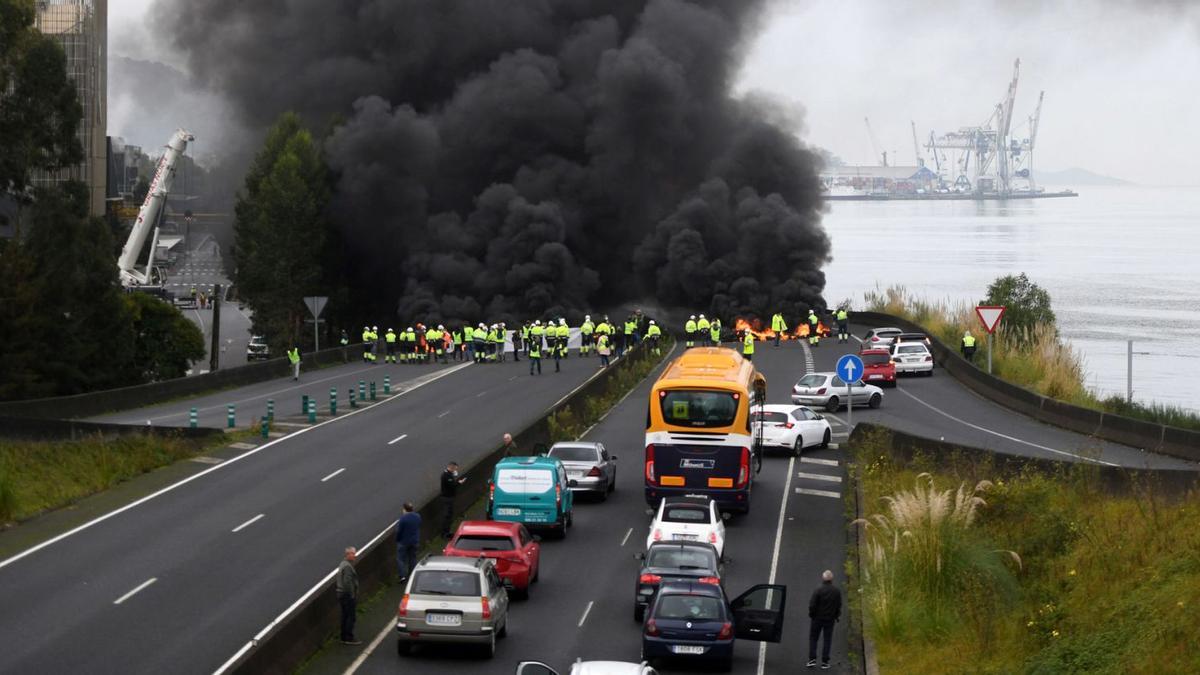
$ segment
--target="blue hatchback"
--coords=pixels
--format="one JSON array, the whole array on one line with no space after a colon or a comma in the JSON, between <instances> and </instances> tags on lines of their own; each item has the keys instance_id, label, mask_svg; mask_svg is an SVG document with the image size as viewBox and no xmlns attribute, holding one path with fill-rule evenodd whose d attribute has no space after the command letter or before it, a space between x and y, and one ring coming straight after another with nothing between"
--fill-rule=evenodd
<instances>
[{"instance_id":1,"label":"blue hatchback","mask_svg":"<svg viewBox=\"0 0 1200 675\"><path fill-rule=\"evenodd\" d=\"M732 668L736 638L776 643L781 639L786 601L786 586L765 584L755 586L729 603L721 586L696 582L671 582L662 586L645 616L642 640L642 659L646 661L661 659L700 661L711 663L726 671Z\"/></svg>"}]
</instances>

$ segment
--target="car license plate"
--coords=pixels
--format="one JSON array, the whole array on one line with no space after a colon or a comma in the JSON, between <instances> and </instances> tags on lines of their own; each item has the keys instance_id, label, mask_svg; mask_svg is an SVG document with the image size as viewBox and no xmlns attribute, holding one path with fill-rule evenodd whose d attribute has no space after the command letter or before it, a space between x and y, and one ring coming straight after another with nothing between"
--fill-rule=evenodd
<instances>
[{"instance_id":1,"label":"car license plate","mask_svg":"<svg viewBox=\"0 0 1200 675\"><path fill-rule=\"evenodd\" d=\"M517 516L521 515L521 510L518 508L505 507L501 507L496 509L496 514L503 516Z\"/></svg>"},{"instance_id":2,"label":"car license plate","mask_svg":"<svg viewBox=\"0 0 1200 675\"><path fill-rule=\"evenodd\" d=\"M579 471L569 471L567 476L571 479L577 479L582 477L583 473Z\"/></svg>"},{"instance_id":3,"label":"car license plate","mask_svg":"<svg viewBox=\"0 0 1200 675\"><path fill-rule=\"evenodd\" d=\"M706 649L702 646L688 645L673 645L672 648L673 653L677 654L692 655L699 655L704 653Z\"/></svg>"},{"instance_id":4,"label":"car license plate","mask_svg":"<svg viewBox=\"0 0 1200 675\"><path fill-rule=\"evenodd\" d=\"M869 380L881 379L882 375L877 374L873 374L868 377Z\"/></svg>"},{"instance_id":5,"label":"car license plate","mask_svg":"<svg viewBox=\"0 0 1200 675\"><path fill-rule=\"evenodd\" d=\"M445 626L460 626L462 622L462 618L460 614L440 613L427 613L426 618L426 623L430 625Z\"/></svg>"},{"instance_id":6,"label":"car license plate","mask_svg":"<svg viewBox=\"0 0 1200 675\"><path fill-rule=\"evenodd\" d=\"M673 540L682 540L693 541L698 540L698 535L692 534L677 533L673 535Z\"/></svg>"}]
</instances>

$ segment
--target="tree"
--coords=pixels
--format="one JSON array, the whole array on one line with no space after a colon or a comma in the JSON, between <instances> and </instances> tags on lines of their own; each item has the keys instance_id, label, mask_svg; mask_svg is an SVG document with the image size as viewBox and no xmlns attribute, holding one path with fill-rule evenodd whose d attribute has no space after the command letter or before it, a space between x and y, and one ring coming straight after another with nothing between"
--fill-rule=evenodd
<instances>
[{"instance_id":1,"label":"tree","mask_svg":"<svg viewBox=\"0 0 1200 675\"><path fill-rule=\"evenodd\" d=\"M129 293L123 297L129 314L135 336L134 361L143 381L157 381L185 376L192 362L202 359L206 355L203 335L199 328L182 315L179 309L151 295L143 293Z\"/></svg>"},{"instance_id":2,"label":"tree","mask_svg":"<svg viewBox=\"0 0 1200 675\"><path fill-rule=\"evenodd\" d=\"M337 290L337 239L327 213L331 193L327 168L312 135L302 126L298 117L290 113L282 116L269 133L262 149L249 170L235 208L235 236L236 282L239 294L253 310L254 331L266 336L271 347L279 353L305 340L310 332L303 326L308 314L301 298L310 295L334 295Z\"/></svg>"},{"instance_id":3,"label":"tree","mask_svg":"<svg viewBox=\"0 0 1200 675\"><path fill-rule=\"evenodd\" d=\"M1007 275L996 279L988 286L987 297L982 304L1006 306L1006 310L1002 322L1002 327L1006 333L1018 340L1023 340L1025 335L1039 326L1056 327L1056 317L1051 308L1051 297L1047 291L1031 281L1024 272L1018 275Z\"/></svg>"},{"instance_id":4,"label":"tree","mask_svg":"<svg viewBox=\"0 0 1200 675\"><path fill-rule=\"evenodd\" d=\"M35 7L34 0L0 0L0 149L0 196L13 197L21 206L30 203L32 195L29 189L32 173L37 170L54 170L77 163L83 159L83 150L76 135L83 112L73 84L67 75L65 53L56 40L34 29Z\"/></svg>"}]
</instances>

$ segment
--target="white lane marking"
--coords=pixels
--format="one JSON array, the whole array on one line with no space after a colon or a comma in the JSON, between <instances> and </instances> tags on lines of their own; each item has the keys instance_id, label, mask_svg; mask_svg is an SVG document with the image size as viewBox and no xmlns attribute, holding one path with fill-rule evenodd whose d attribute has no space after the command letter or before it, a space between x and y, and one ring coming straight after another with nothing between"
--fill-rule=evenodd
<instances>
[{"instance_id":1,"label":"white lane marking","mask_svg":"<svg viewBox=\"0 0 1200 675\"><path fill-rule=\"evenodd\" d=\"M395 628L395 619L393 618L386 622L383 628L369 644L343 672L343 675L352 675L357 671L370 655Z\"/></svg>"},{"instance_id":2,"label":"white lane marking","mask_svg":"<svg viewBox=\"0 0 1200 675\"><path fill-rule=\"evenodd\" d=\"M231 531L234 533L238 532L254 523L263 518L265 514L261 514L261 513L236 527Z\"/></svg>"},{"instance_id":3,"label":"white lane marking","mask_svg":"<svg viewBox=\"0 0 1200 675\"><path fill-rule=\"evenodd\" d=\"M801 488L796 488L794 493L799 494L826 497L830 498L841 499L841 494L838 492Z\"/></svg>"},{"instance_id":4,"label":"white lane marking","mask_svg":"<svg viewBox=\"0 0 1200 675\"><path fill-rule=\"evenodd\" d=\"M509 378L509 381L513 381L517 379L518 377L519 376L514 376Z\"/></svg>"},{"instance_id":5,"label":"white lane marking","mask_svg":"<svg viewBox=\"0 0 1200 675\"><path fill-rule=\"evenodd\" d=\"M392 445L404 439L408 436L407 434L403 434L388 442L388 445Z\"/></svg>"},{"instance_id":6,"label":"white lane marking","mask_svg":"<svg viewBox=\"0 0 1200 675\"><path fill-rule=\"evenodd\" d=\"M157 578L151 578L134 588L115 600L112 604L116 605L120 605L134 595L143 590L157 581Z\"/></svg>"},{"instance_id":7,"label":"white lane marking","mask_svg":"<svg viewBox=\"0 0 1200 675\"><path fill-rule=\"evenodd\" d=\"M0 570L36 552L154 499L213 472L224 469L244 459L284 441L332 423L351 418L355 415L372 410L373 406L352 411L298 431L284 438L273 440L228 460L223 463L204 470L121 507L80 525L0 562ZM381 402L381 405L400 399L403 395L473 364L468 363L441 371L434 377L418 384L398 395Z\"/></svg>"},{"instance_id":8,"label":"white lane marking","mask_svg":"<svg viewBox=\"0 0 1200 675\"><path fill-rule=\"evenodd\" d=\"M622 540L621 544L622 548L627 542L632 534L633 529L634 528L630 527Z\"/></svg>"},{"instance_id":9,"label":"white lane marking","mask_svg":"<svg viewBox=\"0 0 1200 675\"><path fill-rule=\"evenodd\" d=\"M928 403L905 390L901 388L900 392L929 409L965 426L1008 440L1052 453L1102 465L1116 467L1118 464L1096 459L1034 443L989 429L966 421L950 414Z\"/></svg>"},{"instance_id":10,"label":"white lane marking","mask_svg":"<svg viewBox=\"0 0 1200 675\"><path fill-rule=\"evenodd\" d=\"M593 606L594 601L589 601L578 624L578 627L582 627L588 616Z\"/></svg>"},{"instance_id":11,"label":"white lane marking","mask_svg":"<svg viewBox=\"0 0 1200 675\"><path fill-rule=\"evenodd\" d=\"M834 460L815 458L805 456L800 458L800 462L828 466L839 466L840 462L838 460Z\"/></svg>"},{"instance_id":12,"label":"white lane marking","mask_svg":"<svg viewBox=\"0 0 1200 675\"><path fill-rule=\"evenodd\" d=\"M797 472L797 478L829 482L834 482L841 483L843 479L839 476L833 476L821 474L817 474L802 472Z\"/></svg>"},{"instance_id":13,"label":"white lane marking","mask_svg":"<svg viewBox=\"0 0 1200 675\"><path fill-rule=\"evenodd\" d=\"M835 450L840 449L840 444L836 443L829 443L827 447L829 449L833 449Z\"/></svg>"},{"instance_id":14,"label":"white lane marking","mask_svg":"<svg viewBox=\"0 0 1200 675\"><path fill-rule=\"evenodd\" d=\"M320 482L326 482L335 477L341 473L345 471L345 468L340 468L335 471L323 478L322 478Z\"/></svg>"},{"instance_id":15,"label":"white lane marking","mask_svg":"<svg viewBox=\"0 0 1200 675\"><path fill-rule=\"evenodd\" d=\"M439 419L444 417L450 413L450 410L447 410L438 415Z\"/></svg>"},{"instance_id":16,"label":"white lane marking","mask_svg":"<svg viewBox=\"0 0 1200 675\"><path fill-rule=\"evenodd\" d=\"M823 415L827 417L831 418L835 420L843 426L845 427L849 427L846 421L842 419L833 413L829 412L824 412Z\"/></svg>"},{"instance_id":17,"label":"white lane marking","mask_svg":"<svg viewBox=\"0 0 1200 675\"><path fill-rule=\"evenodd\" d=\"M480 397L484 396L487 392L486 390L484 391L482 391L477 394L476 397Z\"/></svg>"},{"instance_id":18,"label":"white lane marking","mask_svg":"<svg viewBox=\"0 0 1200 675\"><path fill-rule=\"evenodd\" d=\"M857 336L853 335L850 336L858 342L861 343L863 342L863 339Z\"/></svg>"},{"instance_id":19,"label":"white lane marking","mask_svg":"<svg viewBox=\"0 0 1200 675\"><path fill-rule=\"evenodd\" d=\"M795 457L790 457L787 472L787 478L782 495L768 583L773 585L776 581L784 520L789 493L795 466ZM757 675L763 675L765 666L767 643L760 641L758 654ZM771 598L772 592L768 591L767 606L771 606Z\"/></svg>"}]
</instances>

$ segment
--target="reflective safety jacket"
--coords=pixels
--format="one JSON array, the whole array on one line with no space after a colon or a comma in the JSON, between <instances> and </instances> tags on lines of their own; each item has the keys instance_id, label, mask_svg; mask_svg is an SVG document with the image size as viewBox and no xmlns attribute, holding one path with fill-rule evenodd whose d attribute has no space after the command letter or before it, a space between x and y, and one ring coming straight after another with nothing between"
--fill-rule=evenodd
<instances>
[{"instance_id":1,"label":"reflective safety jacket","mask_svg":"<svg viewBox=\"0 0 1200 675\"><path fill-rule=\"evenodd\" d=\"M808 316L808 321L811 326L816 327L819 321L819 317L814 313L813 313Z\"/></svg>"},{"instance_id":2,"label":"reflective safety jacket","mask_svg":"<svg viewBox=\"0 0 1200 675\"><path fill-rule=\"evenodd\" d=\"M647 337L661 337L661 330L657 324L648 326Z\"/></svg>"},{"instance_id":3,"label":"reflective safety jacket","mask_svg":"<svg viewBox=\"0 0 1200 675\"><path fill-rule=\"evenodd\" d=\"M632 320L627 320L624 325L624 333L627 335L632 335L636 330L637 326L637 322Z\"/></svg>"},{"instance_id":4,"label":"reflective safety jacket","mask_svg":"<svg viewBox=\"0 0 1200 675\"><path fill-rule=\"evenodd\" d=\"M452 331L452 337L453 343L457 345L461 345L463 341L463 336L462 331L455 330L457 331Z\"/></svg>"},{"instance_id":5,"label":"reflective safety jacket","mask_svg":"<svg viewBox=\"0 0 1200 675\"><path fill-rule=\"evenodd\" d=\"M697 329L697 323L693 320L688 320L685 325L685 332L689 334L695 333Z\"/></svg>"},{"instance_id":6,"label":"reflective safety jacket","mask_svg":"<svg viewBox=\"0 0 1200 675\"><path fill-rule=\"evenodd\" d=\"M370 342L372 338L371 330L367 329L362 332L362 341L365 343Z\"/></svg>"},{"instance_id":7,"label":"reflective safety jacket","mask_svg":"<svg viewBox=\"0 0 1200 675\"><path fill-rule=\"evenodd\" d=\"M602 322L596 326L596 332L603 335L607 335L611 334L611 326L606 322Z\"/></svg>"},{"instance_id":8,"label":"reflective safety jacket","mask_svg":"<svg viewBox=\"0 0 1200 675\"><path fill-rule=\"evenodd\" d=\"M560 325L555 328L555 333L557 337L561 339L565 339L569 338L570 330L568 326L564 325Z\"/></svg>"},{"instance_id":9,"label":"reflective safety jacket","mask_svg":"<svg viewBox=\"0 0 1200 675\"><path fill-rule=\"evenodd\" d=\"M541 339L536 339L529 342L528 353L528 357L531 358L540 359L541 355L542 343Z\"/></svg>"},{"instance_id":10,"label":"reflective safety jacket","mask_svg":"<svg viewBox=\"0 0 1200 675\"><path fill-rule=\"evenodd\" d=\"M396 342L397 337L395 333L390 329L385 333L385 339L387 343L391 344Z\"/></svg>"},{"instance_id":11,"label":"reflective safety jacket","mask_svg":"<svg viewBox=\"0 0 1200 675\"><path fill-rule=\"evenodd\" d=\"M474 341L474 335L475 329L469 325L464 328L465 341Z\"/></svg>"},{"instance_id":12,"label":"reflective safety jacket","mask_svg":"<svg viewBox=\"0 0 1200 675\"><path fill-rule=\"evenodd\" d=\"M545 334L545 328L540 325L534 325L530 330L531 335L536 339L540 341Z\"/></svg>"},{"instance_id":13,"label":"reflective safety jacket","mask_svg":"<svg viewBox=\"0 0 1200 675\"><path fill-rule=\"evenodd\" d=\"M779 333L787 330L788 327L781 313L775 313L772 318L772 323L771 328L774 332Z\"/></svg>"},{"instance_id":14,"label":"reflective safety jacket","mask_svg":"<svg viewBox=\"0 0 1200 675\"><path fill-rule=\"evenodd\" d=\"M742 351L744 355L752 355L755 349L754 338L753 334L747 332L743 339L743 346Z\"/></svg>"},{"instance_id":15,"label":"reflective safety jacket","mask_svg":"<svg viewBox=\"0 0 1200 675\"><path fill-rule=\"evenodd\" d=\"M972 335L965 335L962 339L962 345L965 347L974 347L976 342L976 338Z\"/></svg>"},{"instance_id":16,"label":"reflective safety jacket","mask_svg":"<svg viewBox=\"0 0 1200 675\"><path fill-rule=\"evenodd\" d=\"M840 309L837 313L836 317L839 322L845 322L848 318L848 312L844 309Z\"/></svg>"},{"instance_id":17,"label":"reflective safety jacket","mask_svg":"<svg viewBox=\"0 0 1200 675\"><path fill-rule=\"evenodd\" d=\"M289 359L290 363L295 364L300 362L300 356L298 348L293 348L287 352Z\"/></svg>"},{"instance_id":18,"label":"reflective safety jacket","mask_svg":"<svg viewBox=\"0 0 1200 675\"><path fill-rule=\"evenodd\" d=\"M590 335L594 332L595 328L594 324L589 321L585 321L580 328L581 334L585 336Z\"/></svg>"},{"instance_id":19,"label":"reflective safety jacket","mask_svg":"<svg viewBox=\"0 0 1200 675\"><path fill-rule=\"evenodd\" d=\"M707 331L710 327L710 322L706 318L702 318L696 322L696 327L698 331Z\"/></svg>"}]
</instances>

